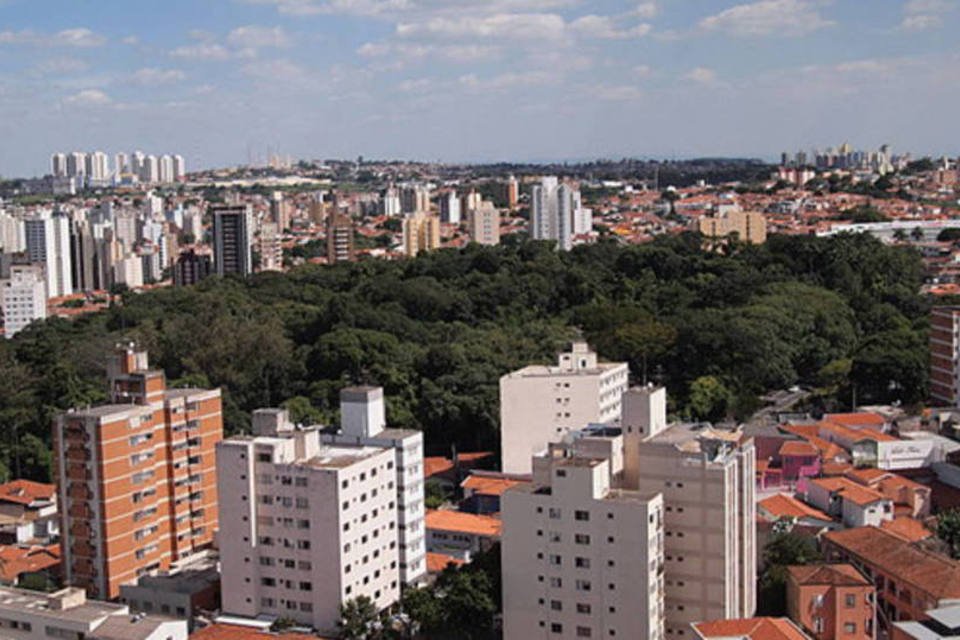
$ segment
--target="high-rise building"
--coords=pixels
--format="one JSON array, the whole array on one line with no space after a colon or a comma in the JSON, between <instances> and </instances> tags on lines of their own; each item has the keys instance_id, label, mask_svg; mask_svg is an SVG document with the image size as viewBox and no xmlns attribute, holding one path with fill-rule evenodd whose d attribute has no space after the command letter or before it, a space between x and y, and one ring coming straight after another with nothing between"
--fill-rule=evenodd
<instances>
[{"instance_id":1,"label":"high-rise building","mask_svg":"<svg viewBox=\"0 0 960 640\"><path fill-rule=\"evenodd\" d=\"M129 157L125 152L120 152L115 155L115 174L118 175L130 173L130 166Z\"/></svg>"},{"instance_id":2,"label":"high-rise building","mask_svg":"<svg viewBox=\"0 0 960 640\"><path fill-rule=\"evenodd\" d=\"M277 225L278 232L281 233L290 228L289 208L289 204L285 201L283 192L278 191L272 194L270 202L270 213L271 221Z\"/></svg>"},{"instance_id":3,"label":"high-rise building","mask_svg":"<svg viewBox=\"0 0 960 640\"><path fill-rule=\"evenodd\" d=\"M420 252L433 250L440 247L440 222L438 217L428 214L418 213L411 216L405 217L402 224L404 249L407 257L414 257Z\"/></svg>"},{"instance_id":4,"label":"high-rise building","mask_svg":"<svg viewBox=\"0 0 960 640\"><path fill-rule=\"evenodd\" d=\"M960 406L960 306L937 306L932 309L930 317L930 335L929 340L930 362L930 396L935 403L942 406Z\"/></svg>"},{"instance_id":5,"label":"high-rise building","mask_svg":"<svg viewBox=\"0 0 960 640\"><path fill-rule=\"evenodd\" d=\"M216 274L222 276L233 274L245 276L252 272L252 213L249 205L226 205L214 207L212 211L213 224L212 229L215 268Z\"/></svg>"},{"instance_id":6,"label":"high-rise building","mask_svg":"<svg viewBox=\"0 0 960 640\"><path fill-rule=\"evenodd\" d=\"M698 226L700 233L708 238L723 239L735 234L739 241L754 244L763 244L766 239L766 218L762 213L753 211L743 211L736 207L731 207L700 218Z\"/></svg>"},{"instance_id":7,"label":"high-rise building","mask_svg":"<svg viewBox=\"0 0 960 640\"><path fill-rule=\"evenodd\" d=\"M555 176L544 176L539 185L533 186L531 193L530 229L532 238L538 240L555 240L561 250L569 250L573 247L575 235L590 233L592 229L592 211L583 207L579 191L568 184L559 182Z\"/></svg>"},{"instance_id":8,"label":"high-rise building","mask_svg":"<svg viewBox=\"0 0 960 640\"><path fill-rule=\"evenodd\" d=\"M101 268L101 261L98 257L99 241L94 237L90 223L86 220L77 220L72 223L70 236L72 287L74 291L91 291L107 288L105 278Z\"/></svg>"},{"instance_id":9,"label":"high-rise building","mask_svg":"<svg viewBox=\"0 0 960 640\"><path fill-rule=\"evenodd\" d=\"M403 214L430 213L430 201L431 195L429 186L421 184L409 184L401 187L399 196L400 202L400 209Z\"/></svg>"},{"instance_id":10,"label":"high-rise building","mask_svg":"<svg viewBox=\"0 0 960 640\"><path fill-rule=\"evenodd\" d=\"M158 159L159 182L164 183L171 183L175 181L174 164L172 156L165 154Z\"/></svg>"},{"instance_id":11,"label":"high-rise building","mask_svg":"<svg viewBox=\"0 0 960 640\"><path fill-rule=\"evenodd\" d=\"M0 210L0 253L17 253L25 250L26 246L25 231L24 223L22 219Z\"/></svg>"},{"instance_id":12,"label":"high-rise building","mask_svg":"<svg viewBox=\"0 0 960 640\"><path fill-rule=\"evenodd\" d=\"M463 212L467 212L479 206L482 200L482 195L474 189L471 188L468 192L464 193L461 198L461 209Z\"/></svg>"},{"instance_id":13,"label":"high-rise building","mask_svg":"<svg viewBox=\"0 0 960 640\"><path fill-rule=\"evenodd\" d=\"M515 176L511 175L508 179L506 189L507 202L506 203L507 208L513 210L517 207L519 200L519 184Z\"/></svg>"},{"instance_id":14,"label":"high-rise building","mask_svg":"<svg viewBox=\"0 0 960 640\"><path fill-rule=\"evenodd\" d=\"M87 161L86 160L86 154L82 152L73 152L68 154L66 159L67 175L69 177L80 177L85 175Z\"/></svg>"},{"instance_id":15,"label":"high-rise building","mask_svg":"<svg viewBox=\"0 0 960 640\"><path fill-rule=\"evenodd\" d=\"M63 153L54 153L51 157L51 174L55 177L67 177L67 156Z\"/></svg>"},{"instance_id":16,"label":"high-rise building","mask_svg":"<svg viewBox=\"0 0 960 640\"><path fill-rule=\"evenodd\" d=\"M327 253L328 264L334 264L338 262L346 262L355 260L354 245L354 227L352 218L348 215L342 213L334 212L328 217L326 231Z\"/></svg>"},{"instance_id":17,"label":"high-rise building","mask_svg":"<svg viewBox=\"0 0 960 640\"><path fill-rule=\"evenodd\" d=\"M159 182L160 178L159 159L154 155L147 155L142 158L141 169L139 176L141 181L146 183L153 184Z\"/></svg>"},{"instance_id":18,"label":"high-rise building","mask_svg":"<svg viewBox=\"0 0 960 640\"><path fill-rule=\"evenodd\" d=\"M217 490L215 472L215 449L223 430L220 389L167 389L164 372L149 368L147 353L122 344L112 355L107 366L111 404L69 411L57 417L54 427L54 463L61 517L63 571L66 584L85 588L91 597L110 599L119 597L120 585L134 582L143 575L172 569L206 551L212 543L217 526Z\"/></svg>"},{"instance_id":19,"label":"high-rise building","mask_svg":"<svg viewBox=\"0 0 960 640\"><path fill-rule=\"evenodd\" d=\"M499 210L489 201L483 201L480 206L467 213L468 231L472 241L485 245L498 245L500 241L500 217Z\"/></svg>"},{"instance_id":20,"label":"high-rise building","mask_svg":"<svg viewBox=\"0 0 960 640\"><path fill-rule=\"evenodd\" d=\"M130 156L130 173L133 174L142 179L145 157L146 157L144 153L136 149Z\"/></svg>"},{"instance_id":21,"label":"high-rise building","mask_svg":"<svg viewBox=\"0 0 960 640\"><path fill-rule=\"evenodd\" d=\"M548 453L534 459L533 481L508 490L502 497L502 534L501 545L505 640L532 638L632 638L652 640L664 639L664 503L660 492L643 492L621 485L623 437L595 437L586 432L570 443L553 446Z\"/></svg>"},{"instance_id":22,"label":"high-rise building","mask_svg":"<svg viewBox=\"0 0 960 640\"><path fill-rule=\"evenodd\" d=\"M111 176L109 169L109 159L105 152L100 151L96 151L86 155L86 176L89 183L94 186L102 186Z\"/></svg>"},{"instance_id":23,"label":"high-rise building","mask_svg":"<svg viewBox=\"0 0 960 640\"><path fill-rule=\"evenodd\" d=\"M219 504L221 519L219 543L223 589L221 606L226 613L252 618L262 615L285 617L325 632L335 632L341 603L359 596L368 596L379 610L398 600L401 584L397 484L400 480L395 451L390 447L323 443L319 428L300 428L290 424L285 410L267 409L253 412L254 435L233 437L222 442L217 449Z\"/></svg>"},{"instance_id":24,"label":"high-rise building","mask_svg":"<svg viewBox=\"0 0 960 640\"><path fill-rule=\"evenodd\" d=\"M753 440L739 431L726 431L696 424L668 424L666 418L666 394L663 388L644 387L631 390L624 394L621 427L624 440L624 484L641 491L662 493L665 507L665 618L666 634L673 637L689 629L691 623L704 620L745 618L753 615L756 608L757 551L756 547L755 452Z\"/></svg>"},{"instance_id":25,"label":"high-rise building","mask_svg":"<svg viewBox=\"0 0 960 640\"><path fill-rule=\"evenodd\" d=\"M390 217L396 216L401 214L401 205L400 198L395 187L391 186L385 190L381 196L381 214Z\"/></svg>"},{"instance_id":26,"label":"high-rise building","mask_svg":"<svg viewBox=\"0 0 960 640\"><path fill-rule=\"evenodd\" d=\"M461 212L460 199L455 190L451 190L440 194L440 216L441 222L451 224L460 224L461 218Z\"/></svg>"},{"instance_id":27,"label":"high-rise building","mask_svg":"<svg viewBox=\"0 0 960 640\"><path fill-rule=\"evenodd\" d=\"M213 264L210 256L206 254L197 254L194 249L190 249L181 253L176 262L173 275L174 284L178 286L187 286L195 284L210 275L213 271Z\"/></svg>"},{"instance_id":28,"label":"high-rise building","mask_svg":"<svg viewBox=\"0 0 960 640\"><path fill-rule=\"evenodd\" d=\"M259 271L283 271L283 255L282 238L279 232L277 224L272 222L262 222L258 236Z\"/></svg>"},{"instance_id":29,"label":"high-rise building","mask_svg":"<svg viewBox=\"0 0 960 640\"><path fill-rule=\"evenodd\" d=\"M549 443L562 439L566 433L592 423L609 423L621 418L621 396L628 386L629 366L625 363L599 362L597 356L585 343L573 343L571 351L559 354L557 366L531 365L505 375L500 380L500 428L503 471L509 473L530 473L531 457L545 451Z\"/></svg>"},{"instance_id":30,"label":"high-rise building","mask_svg":"<svg viewBox=\"0 0 960 640\"><path fill-rule=\"evenodd\" d=\"M185 179L186 175L185 161L182 155L176 154L173 157L173 172L175 181L181 181Z\"/></svg>"},{"instance_id":31,"label":"high-rise building","mask_svg":"<svg viewBox=\"0 0 960 640\"><path fill-rule=\"evenodd\" d=\"M69 295L73 292L70 241L70 219L65 214L44 212L24 219L26 250L30 262L44 264L47 281L47 296L56 297Z\"/></svg>"},{"instance_id":32,"label":"high-rise building","mask_svg":"<svg viewBox=\"0 0 960 640\"><path fill-rule=\"evenodd\" d=\"M426 575L423 446L423 435L421 431L388 428L386 424L383 391L381 387L345 387L340 394L341 422L339 430L334 434L325 434L321 437L325 443L340 445L384 447L394 450L397 475L395 495L398 512L397 522L401 581L406 584L418 582Z\"/></svg>"},{"instance_id":33,"label":"high-rise building","mask_svg":"<svg viewBox=\"0 0 960 640\"><path fill-rule=\"evenodd\" d=\"M15 264L10 266L10 279L0 281L0 309L3 315L4 336L10 339L33 322L47 317L47 304L46 281L43 265L37 264L19 265Z\"/></svg>"}]
</instances>

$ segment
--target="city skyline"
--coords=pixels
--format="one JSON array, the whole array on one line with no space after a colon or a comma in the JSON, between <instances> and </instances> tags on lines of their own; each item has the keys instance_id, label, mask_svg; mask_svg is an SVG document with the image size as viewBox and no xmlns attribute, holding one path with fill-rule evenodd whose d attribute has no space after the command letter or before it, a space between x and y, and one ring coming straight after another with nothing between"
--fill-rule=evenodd
<instances>
[{"instance_id":1,"label":"city skyline","mask_svg":"<svg viewBox=\"0 0 960 640\"><path fill-rule=\"evenodd\" d=\"M699 3L550 0L469 1L456 9L432 0L222 0L199 5L178 0L160 10L102 1L91 8L65 4L55 12L22 0L0 1L0 132L6 143L0 151L0 174L16 178L44 174L55 149L180 148L189 167L206 168L242 164L272 152L297 158L382 157L459 162L620 157L746 156L773 159L783 150L850 143L869 149L884 144L920 155L958 152L942 142L957 88L958 48L949 36L960 21L957 3L945 0L882 1L864 12L862 3L789 0Z\"/></svg>"}]
</instances>

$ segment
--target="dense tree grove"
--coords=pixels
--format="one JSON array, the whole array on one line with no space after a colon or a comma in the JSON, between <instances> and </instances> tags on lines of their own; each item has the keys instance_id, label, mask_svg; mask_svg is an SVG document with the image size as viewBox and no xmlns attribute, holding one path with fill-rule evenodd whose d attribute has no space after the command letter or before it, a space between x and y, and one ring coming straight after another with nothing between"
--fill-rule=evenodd
<instances>
[{"instance_id":1,"label":"dense tree grove","mask_svg":"<svg viewBox=\"0 0 960 640\"><path fill-rule=\"evenodd\" d=\"M504 246L435 251L407 261L370 260L332 267L304 266L286 274L264 273L245 280L211 278L197 286L126 295L108 310L71 321L50 319L0 344L0 470L40 479L48 478L50 424L58 411L104 400L104 355L118 340L135 340L149 350L152 364L165 370L171 385L217 385L223 388L227 432L245 429L252 409L283 404L301 421L336 421L338 390L347 383L375 383L385 387L391 424L425 430L431 454L497 447L498 378L507 371L532 362L547 362L578 333L595 344L603 357L629 360L635 378L666 383L675 414L713 420L749 414L763 392L805 382L824 390L817 400L830 408L848 403L854 389L859 401L922 402L926 393L926 302L918 295L923 265L910 248L885 246L866 235L824 238L772 236L764 246L733 246L721 253L703 250L700 237L689 234L626 247L607 242L558 253L551 244L510 240Z\"/></svg>"}]
</instances>

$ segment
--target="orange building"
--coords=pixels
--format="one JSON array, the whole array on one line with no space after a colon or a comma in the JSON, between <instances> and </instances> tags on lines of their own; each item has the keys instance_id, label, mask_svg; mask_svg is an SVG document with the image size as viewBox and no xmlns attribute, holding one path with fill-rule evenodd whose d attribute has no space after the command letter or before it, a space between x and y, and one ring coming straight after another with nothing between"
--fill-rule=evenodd
<instances>
[{"instance_id":1,"label":"orange building","mask_svg":"<svg viewBox=\"0 0 960 640\"><path fill-rule=\"evenodd\" d=\"M960 349L960 307L948 306L939 306L932 309L930 319L930 396L933 403L939 405L956 406L960 400L960 369L957 364L957 356Z\"/></svg>"},{"instance_id":2,"label":"orange building","mask_svg":"<svg viewBox=\"0 0 960 640\"><path fill-rule=\"evenodd\" d=\"M167 389L164 372L149 369L147 353L124 344L110 358L107 369L111 404L85 409L73 409L57 417L54 427L55 471L61 515L63 571L68 584L85 588L91 597L107 599L119 597L121 584L133 583L143 574L172 569L211 546L217 526L215 446L222 438L223 428L220 389Z\"/></svg>"},{"instance_id":3,"label":"orange building","mask_svg":"<svg viewBox=\"0 0 960 640\"><path fill-rule=\"evenodd\" d=\"M787 612L789 617L816 640L871 640L876 637L875 587L856 568L848 564L788 566L787 583Z\"/></svg>"},{"instance_id":4,"label":"orange building","mask_svg":"<svg viewBox=\"0 0 960 640\"><path fill-rule=\"evenodd\" d=\"M960 600L960 562L925 549L891 532L871 526L825 533L822 544L826 559L831 562L850 562L875 583L878 627L888 629L893 622L927 619L926 611Z\"/></svg>"}]
</instances>

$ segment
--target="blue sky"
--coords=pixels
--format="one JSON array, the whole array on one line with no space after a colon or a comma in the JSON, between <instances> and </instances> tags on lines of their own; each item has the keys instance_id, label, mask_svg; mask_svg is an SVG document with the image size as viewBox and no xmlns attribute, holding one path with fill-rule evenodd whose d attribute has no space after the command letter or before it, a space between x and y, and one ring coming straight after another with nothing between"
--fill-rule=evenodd
<instances>
[{"instance_id":1,"label":"blue sky","mask_svg":"<svg viewBox=\"0 0 960 640\"><path fill-rule=\"evenodd\" d=\"M190 168L236 164L274 149L297 158L365 157L455 161L534 160L632 156L681 158L702 155L743 155L772 158L782 150L849 143L869 149L888 142L897 150L956 155L960 96L960 0L658 0L653 2L610 0L163 0L0 0L0 176L43 174L51 152L75 150L182 152Z\"/></svg>"}]
</instances>

